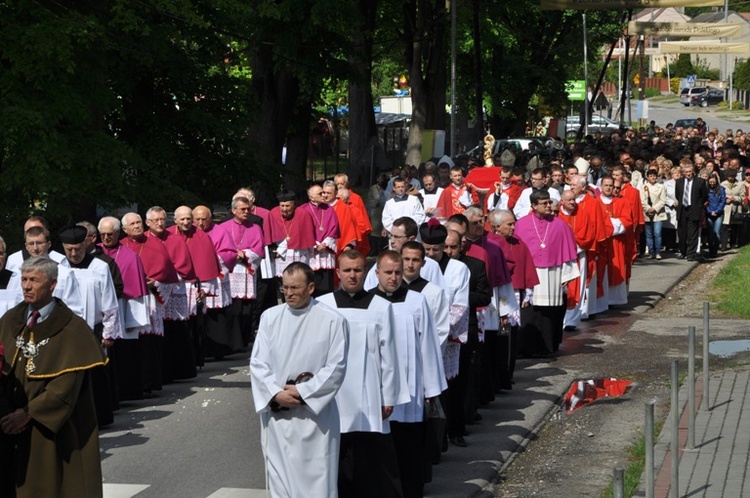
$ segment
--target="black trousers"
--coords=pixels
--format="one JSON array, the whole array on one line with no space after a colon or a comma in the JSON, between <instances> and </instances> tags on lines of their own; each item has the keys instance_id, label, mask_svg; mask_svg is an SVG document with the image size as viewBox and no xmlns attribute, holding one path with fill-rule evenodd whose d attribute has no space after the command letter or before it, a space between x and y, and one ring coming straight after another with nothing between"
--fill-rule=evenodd
<instances>
[{"instance_id":1,"label":"black trousers","mask_svg":"<svg viewBox=\"0 0 750 498\"><path fill-rule=\"evenodd\" d=\"M422 498L424 493L425 442L425 422L412 423L390 422L391 432L396 453L403 494L404 498Z\"/></svg>"},{"instance_id":2,"label":"black trousers","mask_svg":"<svg viewBox=\"0 0 750 498\"><path fill-rule=\"evenodd\" d=\"M197 372L193 338L191 332L191 325L189 321L175 320L164 320L164 344L162 358L163 362L162 367L162 381L169 384L175 380L189 379L197 377Z\"/></svg>"},{"instance_id":3,"label":"black trousers","mask_svg":"<svg viewBox=\"0 0 750 498\"><path fill-rule=\"evenodd\" d=\"M499 389L512 390L512 383L518 351L519 327L514 325L510 330L510 334L499 336L497 340L498 344L496 361L499 381L497 385Z\"/></svg>"},{"instance_id":4,"label":"black trousers","mask_svg":"<svg viewBox=\"0 0 750 498\"><path fill-rule=\"evenodd\" d=\"M164 337L154 334L143 334L139 336L138 343L141 355L143 389L145 393L149 393L162 390L163 383L162 362L163 364L162 356Z\"/></svg>"},{"instance_id":5,"label":"black trousers","mask_svg":"<svg viewBox=\"0 0 750 498\"><path fill-rule=\"evenodd\" d=\"M143 386L142 371L141 350L139 346L139 339L117 339L109 351L111 361L115 361L113 367L117 384L120 401L135 400L143 399Z\"/></svg>"},{"instance_id":6,"label":"black trousers","mask_svg":"<svg viewBox=\"0 0 750 498\"><path fill-rule=\"evenodd\" d=\"M682 255L692 259L699 253L698 242L698 238L700 231L700 221L689 219L686 212L682 209L678 221L678 234L680 251Z\"/></svg>"},{"instance_id":7,"label":"black trousers","mask_svg":"<svg viewBox=\"0 0 750 498\"><path fill-rule=\"evenodd\" d=\"M233 341L239 337L243 347L254 341L252 324L254 300L248 299L233 298L232 302L226 310L229 315L228 319L231 330L230 335Z\"/></svg>"},{"instance_id":8,"label":"black trousers","mask_svg":"<svg viewBox=\"0 0 750 498\"><path fill-rule=\"evenodd\" d=\"M338 492L340 498L399 498L403 496L395 447L392 435L370 432L341 433L339 459Z\"/></svg>"}]
</instances>

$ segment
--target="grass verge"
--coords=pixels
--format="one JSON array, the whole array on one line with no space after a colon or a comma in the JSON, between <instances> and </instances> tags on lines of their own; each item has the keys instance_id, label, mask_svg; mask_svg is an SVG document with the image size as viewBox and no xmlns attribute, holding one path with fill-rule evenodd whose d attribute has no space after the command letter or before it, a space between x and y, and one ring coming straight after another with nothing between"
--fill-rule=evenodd
<instances>
[{"instance_id":1,"label":"grass verge","mask_svg":"<svg viewBox=\"0 0 750 498\"><path fill-rule=\"evenodd\" d=\"M637 489L641 479L645 466L645 434L640 434L637 440L626 450L628 455L629 464L624 471L624 477L625 497L631 497ZM654 442L656 442L663 426L664 420L656 420L654 426ZM602 493L602 498L613 498L614 494L613 482Z\"/></svg>"},{"instance_id":2,"label":"grass verge","mask_svg":"<svg viewBox=\"0 0 750 498\"><path fill-rule=\"evenodd\" d=\"M679 102L679 96L678 96L672 94L668 95L665 95L657 96L649 98L650 101L662 103L675 103Z\"/></svg>"},{"instance_id":3,"label":"grass verge","mask_svg":"<svg viewBox=\"0 0 750 498\"><path fill-rule=\"evenodd\" d=\"M721 313L738 318L750 318L750 286L741 284L750 270L750 245L740 249L739 254L723 268L718 273L711 286L711 301L716 303L716 307Z\"/></svg>"}]
</instances>

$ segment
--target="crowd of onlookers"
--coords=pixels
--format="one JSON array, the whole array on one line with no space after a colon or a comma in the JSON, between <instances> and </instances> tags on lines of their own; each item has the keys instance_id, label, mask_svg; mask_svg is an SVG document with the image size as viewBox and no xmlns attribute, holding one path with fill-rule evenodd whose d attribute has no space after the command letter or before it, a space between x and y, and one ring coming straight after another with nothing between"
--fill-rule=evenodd
<instances>
[{"instance_id":1,"label":"crowd of onlookers","mask_svg":"<svg viewBox=\"0 0 750 498\"><path fill-rule=\"evenodd\" d=\"M522 187L531 186L530 174L537 166L545 169L547 186L562 193L573 174L582 173L586 175L592 188L598 188L602 176L610 172L614 166L621 165L631 172L631 185L640 191L647 222L639 244L639 254L654 259L661 259L663 252L679 254L677 239L677 204L675 184L683 176L681 167L687 163L694 165L696 175L705 181L708 187L708 199L701 221L700 245L709 257L716 257L722 252L747 244L750 239L750 137L742 129L721 131L711 128L699 117L693 127L674 127L672 122L661 128L653 121L646 127L605 135L598 133L584 137L582 141L566 144L558 139L550 142L554 144L543 149L497 151L493 158L494 165L512 169L512 180ZM409 193L422 195L434 188L444 188L451 184L450 168L455 162L446 156L419 166L409 166L394 169L391 175L383 173L370 188L368 199L373 228L372 237L380 236L382 207L392 195L393 179L400 176L416 187ZM484 165L482 159L469 157L463 165L467 172ZM427 183L423 184L417 179L425 176Z\"/></svg>"}]
</instances>

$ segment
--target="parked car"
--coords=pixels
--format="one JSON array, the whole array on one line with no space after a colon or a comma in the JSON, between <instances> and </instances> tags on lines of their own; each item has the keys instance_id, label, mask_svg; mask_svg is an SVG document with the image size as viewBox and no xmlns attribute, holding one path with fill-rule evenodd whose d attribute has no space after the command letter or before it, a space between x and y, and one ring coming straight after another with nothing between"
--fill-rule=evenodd
<instances>
[{"instance_id":1,"label":"parked car","mask_svg":"<svg viewBox=\"0 0 750 498\"><path fill-rule=\"evenodd\" d=\"M681 127L686 130L689 128L697 128L697 118L687 118L685 119L678 119L674 124L674 129ZM704 120L704 125L706 129L709 129L707 125Z\"/></svg>"},{"instance_id":2,"label":"parked car","mask_svg":"<svg viewBox=\"0 0 750 498\"><path fill-rule=\"evenodd\" d=\"M592 134L599 132L606 136L616 132L622 131L626 128L621 127L620 123L602 116L596 115L591 115L587 133ZM567 117L566 132L566 138L575 138L581 124L580 116L573 115Z\"/></svg>"},{"instance_id":3,"label":"parked car","mask_svg":"<svg viewBox=\"0 0 750 498\"><path fill-rule=\"evenodd\" d=\"M690 105L699 105L702 107L707 107L712 104L717 104L724 101L724 97L725 93L722 89L707 87L707 91L693 95L691 94Z\"/></svg>"},{"instance_id":4,"label":"parked car","mask_svg":"<svg viewBox=\"0 0 750 498\"><path fill-rule=\"evenodd\" d=\"M724 90L707 86L698 86L691 88L683 88L680 94L680 103L686 107L693 105L698 105L702 107L706 107L711 104L717 104L724 100Z\"/></svg>"}]
</instances>

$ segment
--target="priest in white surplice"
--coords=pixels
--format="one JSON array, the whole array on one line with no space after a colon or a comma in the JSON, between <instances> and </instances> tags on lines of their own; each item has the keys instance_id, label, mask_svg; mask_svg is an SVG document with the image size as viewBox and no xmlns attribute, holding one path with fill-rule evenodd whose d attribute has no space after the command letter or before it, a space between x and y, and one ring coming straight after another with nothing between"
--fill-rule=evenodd
<instances>
[{"instance_id":1,"label":"priest in white surplice","mask_svg":"<svg viewBox=\"0 0 750 498\"><path fill-rule=\"evenodd\" d=\"M30 257L39 256L38 251L25 245L22 249L7 256L6 264L6 268L11 271L20 275L21 266L24 261ZM38 227L44 229L49 235L49 225L46 219L41 216L31 216L24 224L24 235L31 227ZM47 254L48 257L59 264L65 258L64 254L48 249ZM56 295L54 297L60 297Z\"/></svg>"},{"instance_id":2,"label":"priest in white surplice","mask_svg":"<svg viewBox=\"0 0 750 498\"><path fill-rule=\"evenodd\" d=\"M383 209L382 222L384 228L382 235L385 236L391 231L394 221L403 216L407 216L413 219L419 226L425 219L425 212L421 202L415 195L411 195L407 193L406 184L403 179L397 178L394 182L393 197L386 202Z\"/></svg>"},{"instance_id":3,"label":"priest in white surplice","mask_svg":"<svg viewBox=\"0 0 750 498\"><path fill-rule=\"evenodd\" d=\"M395 405L409 402L410 398L405 369L400 368L397 354L393 311L390 303L384 299L363 290L366 264L364 255L354 250L348 250L339 255L337 272L341 283L338 290L320 297L318 301L335 309L345 317L350 327L346 377L336 397L341 421L341 437L338 486L340 497L377 498L401 495L401 483L398 477L398 468L388 419Z\"/></svg>"},{"instance_id":4,"label":"priest in white surplice","mask_svg":"<svg viewBox=\"0 0 750 498\"><path fill-rule=\"evenodd\" d=\"M436 261L441 269L445 283L443 288L446 292L449 309L450 332L447 344L443 351L443 363L446 376L448 380L457 376L459 369L459 360L461 344L465 344L468 338L469 322L469 292L470 272L468 267L460 261L450 258L445 252L445 240L447 236L447 229L434 218L420 227L420 235L424 245L427 257Z\"/></svg>"},{"instance_id":5,"label":"priest in white surplice","mask_svg":"<svg viewBox=\"0 0 750 498\"><path fill-rule=\"evenodd\" d=\"M404 216L394 221L389 237L389 248L394 251L400 252L402 245L407 242L416 240L418 232L418 225L412 218ZM421 269L421 277L443 289L444 287L444 279L440 267L434 260L426 259ZM365 290L371 290L377 287L378 283L378 279L376 273L376 265L373 265L368 272L365 282Z\"/></svg>"},{"instance_id":6,"label":"priest in white surplice","mask_svg":"<svg viewBox=\"0 0 750 498\"><path fill-rule=\"evenodd\" d=\"M344 380L349 331L347 322L339 313L312 298L315 286L313 271L307 264L295 262L287 266L282 275L282 288L287 302L269 309L262 315L250 362L250 369L254 403L261 420L261 439L266 462L270 497L336 497L340 438L340 419L335 396Z\"/></svg>"},{"instance_id":7,"label":"priest in white surplice","mask_svg":"<svg viewBox=\"0 0 750 498\"><path fill-rule=\"evenodd\" d=\"M440 287L422 277L421 272L426 261L434 261L426 257L425 248L417 241L408 241L402 245L400 251L403 262L403 276L404 284L411 290L422 293L425 298L433 318L434 324L438 334L441 350L445 349L450 331L449 308L447 293Z\"/></svg>"},{"instance_id":8,"label":"priest in white surplice","mask_svg":"<svg viewBox=\"0 0 750 498\"><path fill-rule=\"evenodd\" d=\"M51 244L49 231L43 226L34 225L28 228L24 233L25 252L23 256L20 251L11 255L8 260L7 269L13 272L7 288L16 289L21 289L21 263L30 257L46 256L58 263L66 258L58 252L54 258L50 252ZM59 267L57 284L53 292L53 296L62 300L76 315L85 319L83 302L78 287L78 283L70 270L66 267ZM12 266L10 258L17 255L17 266ZM20 293L16 296L19 301L10 307L20 303L24 296ZM27 253L29 257L24 257Z\"/></svg>"},{"instance_id":9,"label":"priest in white surplice","mask_svg":"<svg viewBox=\"0 0 750 498\"><path fill-rule=\"evenodd\" d=\"M114 285L108 264L87 251L85 241L87 230L82 226L74 225L63 228L59 233L59 238L63 245L66 257L59 265L60 268L70 268L78 283L83 309L83 318L106 350L114 345L115 340L124 338L124 331ZM113 412L119 402L117 395L112 391L110 378L114 373L111 363L107 365L91 369L90 374L98 423L101 428L114 422Z\"/></svg>"},{"instance_id":10,"label":"priest in white surplice","mask_svg":"<svg viewBox=\"0 0 750 498\"><path fill-rule=\"evenodd\" d=\"M438 335L425 299L420 293L409 290L403 286L403 263L400 255L396 251L387 250L380 254L377 260L378 287L371 292L389 301L394 309L396 343L400 365L405 368L409 388L410 402L395 406L390 418L392 434L397 455L404 497L423 496L425 461L425 434L424 411L426 399L431 400L441 394L447 387L441 359Z\"/></svg>"}]
</instances>

